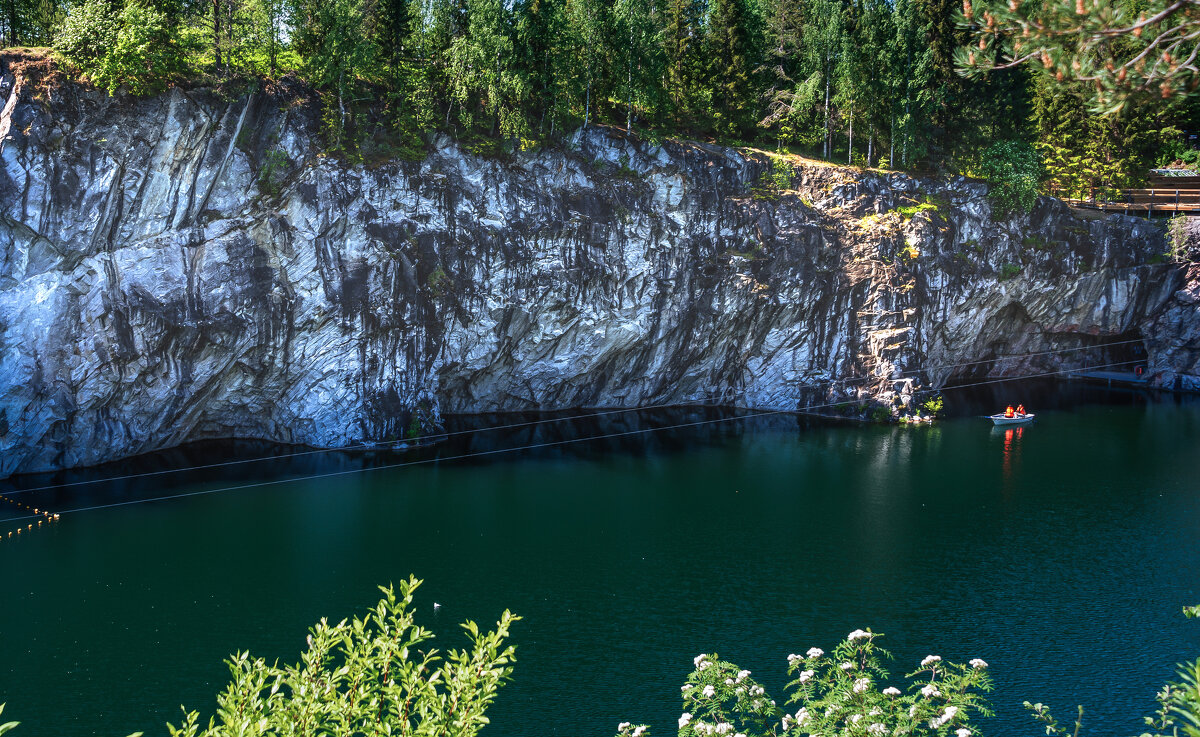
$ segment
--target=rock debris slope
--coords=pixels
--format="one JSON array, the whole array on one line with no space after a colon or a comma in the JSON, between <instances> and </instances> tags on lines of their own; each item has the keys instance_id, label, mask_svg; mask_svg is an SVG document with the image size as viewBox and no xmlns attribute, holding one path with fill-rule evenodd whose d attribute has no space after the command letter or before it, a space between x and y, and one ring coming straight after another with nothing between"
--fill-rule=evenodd
<instances>
[{"instance_id":1,"label":"rock debris slope","mask_svg":"<svg viewBox=\"0 0 1200 737\"><path fill-rule=\"evenodd\" d=\"M1156 382L1199 386L1198 274L1161 259L1167 248L1161 226L1119 216L1084 218L1044 197L1029 217L993 221L984 185L963 179L938 181L796 163L791 186L771 187L772 159L766 154L675 141L656 145L600 128L578 133L569 145L496 158L479 158L442 136L423 161L351 166L322 154L312 104L301 90L283 87L227 99L210 90L175 90L151 99L111 98L73 83L49 87L8 59L0 73L0 475L86 465L208 437L260 438L327 447L403 436L414 423L428 430L445 414L700 402L778 410L869 396L890 402L917 383L935 387L962 378L1026 374L1128 358L1130 345L1144 349ZM1005 359L1006 355L1085 347L1091 350Z\"/></svg>"}]
</instances>

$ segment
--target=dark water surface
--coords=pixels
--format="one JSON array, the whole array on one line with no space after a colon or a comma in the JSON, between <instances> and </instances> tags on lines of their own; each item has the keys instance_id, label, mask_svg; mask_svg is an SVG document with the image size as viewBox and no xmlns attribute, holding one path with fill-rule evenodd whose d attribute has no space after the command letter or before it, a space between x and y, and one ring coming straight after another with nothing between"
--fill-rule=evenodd
<instances>
[{"instance_id":1,"label":"dark water surface","mask_svg":"<svg viewBox=\"0 0 1200 737\"><path fill-rule=\"evenodd\" d=\"M1042 413L1040 423L1008 438L976 418L951 419L931 428L816 426L792 418L736 422L472 460L392 469L79 513L0 545L0 700L9 702L3 717L23 721L15 735L162 734L182 703L208 714L227 674L222 659L235 649L294 661L313 621L357 613L377 599L375 585L417 574L427 581L419 594L420 620L440 633L441 646L462 644L456 623L467 618L493 623L504 607L519 613L517 671L492 711L487 735L611 735L619 721L651 722L657 735L673 735L681 685L697 653L715 651L760 675L780 700L787 653L831 645L855 627L882 630L902 672L926 654L989 660L997 684L988 734L1039 734L1020 704L1025 699L1048 702L1065 721L1082 702L1094 734L1134 734L1176 662L1200 656L1200 624L1182 619L1179 606L1200 601L1200 406L1117 395L1117 401L1083 402ZM214 475L173 476L20 495L54 510L224 486L263 478L326 472L366 462L339 454L225 469ZM597 429L611 433L695 416L619 417ZM446 443L443 456L490 447L477 436ZM504 443L554 439L547 427L539 434L507 433ZM199 446L186 461L218 458L221 452Z\"/></svg>"}]
</instances>

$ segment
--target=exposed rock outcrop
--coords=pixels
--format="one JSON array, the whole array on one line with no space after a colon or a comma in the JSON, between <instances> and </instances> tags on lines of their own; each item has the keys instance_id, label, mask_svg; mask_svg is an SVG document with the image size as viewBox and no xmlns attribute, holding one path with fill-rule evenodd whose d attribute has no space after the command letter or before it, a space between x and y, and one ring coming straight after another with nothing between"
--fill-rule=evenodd
<instances>
[{"instance_id":1,"label":"exposed rock outcrop","mask_svg":"<svg viewBox=\"0 0 1200 737\"><path fill-rule=\"evenodd\" d=\"M888 399L912 377L928 387L963 378L1057 371L1065 366L1124 361L1143 348L1155 381L1198 385L1200 274L1161 260L1166 248L1162 226L1123 216L1084 217L1045 197L1028 217L994 221L983 184L966 180L938 181L799 164L792 187L778 193L764 184L773 167L769 155L682 142L653 145L610 130L581 131L567 146L481 159L441 136L423 161L351 166L321 153L312 105L300 90L281 88L227 99L210 90L176 90L152 99L111 98L74 84L40 91L5 64L0 73L0 475L83 465L208 437L249 437L325 446L402 436L413 422L431 428L446 413L699 403L788 410L866 395ZM929 202L913 214L897 207Z\"/></svg>"}]
</instances>

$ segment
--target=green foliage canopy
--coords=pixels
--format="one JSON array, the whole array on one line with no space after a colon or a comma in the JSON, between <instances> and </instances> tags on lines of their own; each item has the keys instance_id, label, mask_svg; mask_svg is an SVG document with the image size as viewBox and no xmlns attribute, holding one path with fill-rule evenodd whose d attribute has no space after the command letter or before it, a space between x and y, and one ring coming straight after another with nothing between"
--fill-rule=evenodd
<instances>
[{"instance_id":1,"label":"green foliage canopy","mask_svg":"<svg viewBox=\"0 0 1200 737\"><path fill-rule=\"evenodd\" d=\"M989 195L998 216L1028 213L1037 199L1038 185L1042 175L1042 166L1038 152L1029 144L1018 141L1000 141L991 145L983 154L981 170L985 178L992 185Z\"/></svg>"}]
</instances>

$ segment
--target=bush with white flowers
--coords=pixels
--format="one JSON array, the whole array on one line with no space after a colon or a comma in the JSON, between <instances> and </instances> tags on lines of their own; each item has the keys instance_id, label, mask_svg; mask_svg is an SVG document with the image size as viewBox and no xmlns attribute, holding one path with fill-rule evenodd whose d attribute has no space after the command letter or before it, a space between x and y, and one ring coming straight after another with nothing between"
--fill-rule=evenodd
<instances>
[{"instance_id":1,"label":"bush with white flowers","mask_svg":"<svg viewBox=\"0 0 1200 737\"><path fill-rule=\"evenodd\" d=\"M682 687L683 711L679 719L679 737L800 737L804 735L844 735L848 737L883 737L887 735L922 737L972 737L971 719L992 714L982 694L992 689L986 662L977 658L964 665L948 662L933 654L923 659L917 669L907 674L903 683L892 684L882 661L892 656L877 644L880 634L856 629L829 654L814 646L803 655L788 655L787 709L778 705L748 671L713 655L703 654L694 659L695 669ZM617 737L645 737L650 733L644 725L621 724Z\"/></svg>"}]
</instances>

